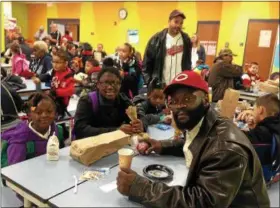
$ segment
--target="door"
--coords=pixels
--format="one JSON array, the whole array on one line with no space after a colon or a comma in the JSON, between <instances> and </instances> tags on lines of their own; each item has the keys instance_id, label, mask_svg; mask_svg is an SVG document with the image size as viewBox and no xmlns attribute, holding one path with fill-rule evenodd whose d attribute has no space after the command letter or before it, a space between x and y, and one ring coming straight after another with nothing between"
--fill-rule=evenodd
<instances>
[{"instance_id":1,"label":"door","mask_svg":"<svg viewBox=\"0 0 280 208\"><path fill-rule=\"evenodd\" d=\"M220 21L198 21L197 26L197 32L200 42L200 44L204 46L206 53L206 64L211 67L216 56L217 50L218 40L220 24Z\"/></svg>"},{"instance_id":2,"label":"door","mask_svg":"<svg viewBox=\"0 0 280 208\"><path fill-rule=\"evenodd\" d=\"M79 25L77 24L67 24L66 29L67 27L67 29L70 33L71 34L72 34L73 41L78 41L79 37L78 39L79 31Z\"/></svg>"},{"instance_id":3,"label":"door","mask_svg":"<svg viewBox=\"0 0 280 208\"><path fill-rule=\"evenodd\" d=\"M78 19L48 19L47 21L49 26L52 22L53 23L59 24L64 26L64 30L68 30L72 36L74 41L79 41L80 36L79 38L80 32L79 34L80 24L80 20ZM50 33L49 29L51 28L48 28L48 32ZM64 35L64 32L61 34Z\"/></svg>"},{"instance_id":4,"label":"door","mask_svg":"<svg viewBox=\"0 0 280 208\"><path fill-rule=\"evenodd\" d=\"M244 55L244 64L246 63L257 62L259 65L259 74L262 79L266 80L269 76L271 70L273 54L275 46L277 32L279 20L249 20L248 26L247 37Z\"/></svg>"}]
</instances>

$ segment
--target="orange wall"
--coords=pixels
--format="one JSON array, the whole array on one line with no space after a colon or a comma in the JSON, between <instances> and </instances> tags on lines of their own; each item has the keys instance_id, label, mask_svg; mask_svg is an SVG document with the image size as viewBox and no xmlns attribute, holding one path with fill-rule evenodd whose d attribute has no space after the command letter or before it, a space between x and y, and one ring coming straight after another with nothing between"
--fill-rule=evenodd
<instances>
[{"instance_id":1,"label":"orange wall","mask_svg":"<svg viewBox=\"0 0 280 208\"><path fill-rule=\"evenodd\" d=\"M97 43L104 43L105 49L107 52L112 53L117 46L127 41L127 29L139 29L140 39L138 44L134 45L140 52L144 52L146 44L151 36L164 28L168 25L168 16L173 9L180 9L186 14L187 18L184 23L185 32L189 33L190 35L196 32L197 22L199 20L220 20L222 4L221 2L181 2L176 2L98 2L62 3L55 3L48 7L46 4L28 4L28 15L29 29L28 38L33 38L34 34L38 29L40 25L46 26L48 18L80 18L80 41L88 41L95 47ZM120 8L126 8L128 12L128 16L126 20L120 20L118 16L118 12ZM113 24L117 21L117 25ZM90 34L94 31L94 35Z\"/></svg>"},{"instance_id":2,"label":"orange wall","mask_svg":"<svg viewBox=\"0 0 280 208\"><path fill-rule=\"evenodd\" d=\"M48 18L80 18L80 42L86 41L91 43L95 48L97 43L103 43L107 52L112 53L116 47L127 40L127 29L138 29L140 36L139 44L134 45L142 54L145 49L147 42L152 35L161 30L168 25L168 16L172 9L180 9L185 13L186 17L184 24L184 31L191 35L196 31L197 25L197 21L213 21L221 20L218 45L218 52L228 41L231 49L238 54L235 62L242 65L244 52L244 47L240 46L240 42L246 43L247 28L249 19L275 19L279 18L279 2L184 2L180 1L172 2L139 2L90 2L68 3L53 3L51 7L44 4L28 4L28 38L32 38L40 25L46 26ZM126 20L120 20L118 16L118 12L120 8L126 8L128 12L128 16ZM115 21L118 25L113 25Z\"/></svg>"},{"instance_id":3,"label":"orange wall","mask_svg":"<svg viewBox=\"0 0 280 208\"><path fill-rule=\"evenodd\" d=\"M246 41L247 34L248 24L249 19L279 19L279 2L223 2L222 8L221 21L220 27L218 49L223 48L226 42L229 42L229 48L233 50L237 55L234 60L236 64L243 64L243 59ZM243 46L240 46L240 43L243 43Z\"/></svg>"},{"instance_id":4,"label":"orange wall","mask_svg":"<svg viewBox=\"0 0 280 208\"><path fill-rule=\"evenodd\" d=\"M32 5L28 5L28 39L33 39L34 36L36 32L39 28L42 24L43 25L45 29L47 25L46 15L47 17L47 9L45 4L30 4Z\"/></svg>"}]
</instances>

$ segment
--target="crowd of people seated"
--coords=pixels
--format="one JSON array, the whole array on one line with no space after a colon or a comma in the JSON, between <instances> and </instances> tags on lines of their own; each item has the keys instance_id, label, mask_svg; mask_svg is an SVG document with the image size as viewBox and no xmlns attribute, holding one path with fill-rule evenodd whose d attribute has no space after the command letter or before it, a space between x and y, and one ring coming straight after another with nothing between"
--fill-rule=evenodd
<instances>
[{"instance_id":1,"label":"crowd of people seated","mask_svg":"<svg viewBox=\"0 0 280 208\"><path fill-rule=\"evenodd\" d=\"M54 133L60 136L60 147L64 147L64 141L73 133L74 139L82 139L119 129L129 135L145 132L150 125L161 123L170 125L173 118L178 128L183 132L183 137L176 140L167 141L145 140L148 148L139 152L144 155L153 151L159 154L169 154L186 157L186 166L191 169L186 187L169 187L160 183L153 183L138 175L134 171L125 169L121 170L117 179L119 192L130 197L130 199L151 207L191 207L199 205L203 207L216 206L240 206L246 204L250 207L252 202L264 207L269 204L261 168L274 162L279 165L280 149L272 159L270 149L261 150L262 154L256 154L254 148L262 142L271 146L274 136L280 148L280 102L276 94L268 94L258 98L253 110L241 112L236 119L248 124L249 130L243 132L230 120L220 117L210 104L222 100L226 89L246 90L263 79L258 75L259 67L257 61L246 65L246 70L233 62L234 53L228 48L220 50L211 68L206 63L205 49L199 42L199 37L195 33L191 38L181 30L185 15L176 9L168 17L169 26L152 37L148 42L143 61L140 54L129 42L118 46L114 54L109 55L105 52L103 43L98 43L96 49L88 42L76 44L68 31L63 35L59 32L56 24L51 24L51 33L47 34L41 26L35 36L35 41L31 48L24 43L24 38L20 36L11 41L3 54L6 62L12 64L12 75L32 80L36 85L44 82L51 87L49 91L33 93L24 105L15 89L11 88L5 80L8 75L1 67L1 121L8 122L21 111L26 113L27 119L1 133L1 139L5 144L5 152L2 147L2 158L4 153L7 161L1 166L8 166L46 153L47 138ZM77 99L78 103L74 118L74 132L67 132L66 126L55 124L56 120L65 117L70 99ZM138 119L131 121L126 113L126 109L133 104L137 107ZM32 156L26 151L28 142L34 142L36 151ZM208 87L212 88L212 102L208 98ZM279 73L272 76L279 81Z\"/></svg>"}]
</instances>

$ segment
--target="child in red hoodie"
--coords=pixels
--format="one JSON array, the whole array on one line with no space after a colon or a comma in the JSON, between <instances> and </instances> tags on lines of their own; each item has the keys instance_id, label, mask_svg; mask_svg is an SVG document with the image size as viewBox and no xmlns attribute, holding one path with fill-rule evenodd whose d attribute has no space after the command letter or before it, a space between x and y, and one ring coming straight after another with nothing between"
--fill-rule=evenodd
<instances>
[{"instance_id":1,"label":"child in red hoodie","mask_svg":"<svg viewBox=\"0 0 280 208\"><path fill-rule=\"evenodd\" d=\"M262 81L258 73L259 71L259 66L257 62L252 62L252 63L247 66L249 66L247 70L247 73L245 74L243 74L242 78L243 86L246 88L251 88L249 87L256 85L258 81Z\"/></svg>"},{"instance_id":2,"label":"child in red hoodie","mask_svg":"<svg viewBox=\"0 0 280 208\"><path fill-rule=\"evenodd\" d=\"M101 67L99 66L99 62L93 58L89 58L86 62L85 69L85 71L88 76L87 78L82 81L83 91L81 95L83 96L89 92L95 91L96 90L97 80L97 76L100 71L101 71Z\"/></svg>"},{"instance_id":3,"label":"child in red hoodie","mask_svg":"<svg viewBox=\"0 0 280 208\"><path fill-rule=\"evenodd\" d=\"M58 107L58 114L63 117L66 111L71 97L74 93L75 87L74 88L75 83L72 72L68 66L68 58L67 53L63 50L59 50L53 57L53 62L52 60L53 68L51 86L51 93L56 99L56 100Z\"/></svg>"}]
</instances>

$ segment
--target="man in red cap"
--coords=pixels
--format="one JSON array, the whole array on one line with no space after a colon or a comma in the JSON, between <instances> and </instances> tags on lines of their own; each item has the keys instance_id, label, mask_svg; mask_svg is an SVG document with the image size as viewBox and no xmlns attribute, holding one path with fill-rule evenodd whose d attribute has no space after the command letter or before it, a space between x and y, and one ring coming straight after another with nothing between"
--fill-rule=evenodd
<instances>
[{"instance_id":1,"label":"man in red cap","mask_svg":"<svg viewBox=\"0 0 280 208\"><path fill-rule=\"evenodd\" d=\"M144 140L148 145L139 152L144 155L150 154L152 151L162 155L166 154L185 157L187 166L190 166L188 176L185 186L168 186L163 183L150 181L129 169L121 169L118 175L117 182L118 191L122 194L128 196L130 200L140 203L147 207L171 208L192 207L269 207L269 200L259 159L250 142L244 134L234 125L232 121L219 117L216 113L210 106L208 100L208 87L206 82L202 80L200 76L192 71L185 71L175 77L170 85L165 89L165 93L168 98L168 107L172 110L177 127L186 132L185 139L177 140L167 140L161 141L150 139Z\"/></svg>"},{"instance_id":2,"label":"man in red cap","mask_svg":"<svg viewBox=\"0 0 280 208\"><path fill-rule=\"evenodd\" d=\"M143 64L143 69L146 81L148 83L153 79L151 78L158 77L164 83L169 84L173 78L184 70L191 70L191 54L192 46L191 41L188 35L182 31L183 22L186 17L181 11L177 10L173 10L170 14L168 23L168 27L160 32L156 33L149 41L147 45L144 57Z\"/></svg>"}]
</instances>

